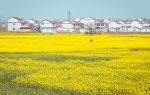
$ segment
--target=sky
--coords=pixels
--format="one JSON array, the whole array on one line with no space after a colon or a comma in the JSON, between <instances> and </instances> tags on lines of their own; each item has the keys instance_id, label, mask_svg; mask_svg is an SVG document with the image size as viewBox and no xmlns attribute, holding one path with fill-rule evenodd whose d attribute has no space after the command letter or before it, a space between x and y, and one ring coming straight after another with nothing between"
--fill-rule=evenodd
<instances>
[{"instance_id":1,"label":"sky","mask_svg":"<svg viewBox=\"0 0 150 95\"><path fill-rule=\"evenodd\" d=\"M0 0L0 18L5 18L5 19L16 16L21 17L25 19L36 19L40 20L45 19L67 19L68 12L70 9L71 13L71 17L74 18L79 17L83 17L92 16L100 19L103 18L108 18L127 19L146 18L150 18L150 0Z\"/></svg>"}]
</instances>

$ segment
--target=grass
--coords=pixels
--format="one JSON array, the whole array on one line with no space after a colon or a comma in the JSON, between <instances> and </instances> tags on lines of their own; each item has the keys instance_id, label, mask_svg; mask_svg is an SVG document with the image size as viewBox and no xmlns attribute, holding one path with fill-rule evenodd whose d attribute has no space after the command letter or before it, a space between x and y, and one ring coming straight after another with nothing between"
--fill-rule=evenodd
<instances>
[{"instance_id":1,"label":"grass","mask_svg":"<svg viewBox=\"0 0 150 95\"><path fill-rule=\"evenodd\" d=\"M150 51L150 35L132 34L122 34L116 35L118 34L86 35L80 34L62 35L28 34L6 34L0 34L0 89L1 95L119 95L117 94L126 95L150 95L150 55L149 57ZM94 40L91 44L90 39Z\"/></svg>"}]
</instances>

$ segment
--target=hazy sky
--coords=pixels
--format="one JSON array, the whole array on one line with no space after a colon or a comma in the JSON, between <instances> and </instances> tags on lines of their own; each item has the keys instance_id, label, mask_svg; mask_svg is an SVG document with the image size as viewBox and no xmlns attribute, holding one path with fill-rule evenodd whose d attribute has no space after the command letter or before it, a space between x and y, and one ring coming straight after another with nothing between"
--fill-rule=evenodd
<instances>
[{"instance_id":1,"label":"hazy sky","mask_svg":"<svg viewBox=\"0 0 150 95\"><path fill-rule=\"evenodd\" d=\"M26 19L33 18L41 20L44 19L63 19L67 18L68 11L70 10L71 12L72 17L80 17L93 16L99 18L139 18L141 17L150 18L150 0L0 0L0 18L8 18L14 16L18 16L22 17Z\"/></svg>"}]
</instances>

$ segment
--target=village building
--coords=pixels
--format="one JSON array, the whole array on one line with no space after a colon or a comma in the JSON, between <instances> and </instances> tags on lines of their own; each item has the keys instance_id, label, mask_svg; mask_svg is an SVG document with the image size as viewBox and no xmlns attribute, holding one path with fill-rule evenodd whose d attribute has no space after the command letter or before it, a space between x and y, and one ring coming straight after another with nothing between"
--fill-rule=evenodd
<instances>
[{"instance_id":1,"label":"village building","mask_svg":"<svg viewBox=\"0 0 150 95\"><path fill-rule=\"evenodd\" d=\"M92 17L87 17L80 20L80 22L84 24L84 29L82 29L82 33L88 33L95 32L96 22L96 18Z\"/></svg>"},{"instance_id":2,"label":"village building","mask_svg":"<svg viewBox=\"0 0 150 95\"><path fill-rule=\"evenodd\" d=\"M150 32L150 20L146 19L142 21L142 27L141 32Z\"/></svg>"},{"instance_id":3,"label":"village building","mask_svg":"<svg viewBox=\"0 0 150 95\"><path fill-rule=\"evenodd\" d=\"M73 21L72 23L73 25L74 33L81 33L82 29L84 29L84 24L78 21Z\"/></svg>"},{"instance_id":4,"label":"village building","mask_svg":"<svg viewBox=\"0 0 150 95\"><path fill-rule=\"evenodd\" d=\"M119 21L115 20L112 21L108 23L108 28L109 28L108 32L120 32L120 27L121 29L122 25Z\"/></svg>"},{"instance_id":5,"label":"village building","mask_svg":"<svg viewBox=\"0 0 150 95\"><path fill-rule=\"evenodd\" d=\"M96 20L96 23L95 30L97 33L106 32L108 31L108 27L107 29L108 24L103 21L105 20Z\"/></svg>"},{"instance_id":6,"label":"village building","mask_svg":"<svg viewBox=\"0 0 150 95\"><path fill-rule=\"evenodd\" d=\"M8 31L15 32L33 32L34 31L33 27L30 26L30 24L21 18L17 17L13 17L9 19L8 19L7 23L7 27ZM37 30L36 29L36 31L37 31Z\"/></svg>"},{"instance_id":7,"label":"village building","mask_svg":"<svg viewBox=\"0 0 150 95\"><path fill-rule=\"evenodd\" d=\"M15 31L20 31L20 29L24 27L28 27L28 24L21 18L17 17L13 17L11 18L7 21L8 25L8 31L17 32Z\"/></svg>"},{"instance_id":8,"label":"village building","mask_svg":"<svg viewBox=\"0 0 150 95\"><path fill-rule=\"evenodd\" d=\"M32 31L39 31L40 26L39 25L38 21L37 21L33 19L29 19L27 22L29 26Z\"/></svg>"},{"instance_id":9,"label":"village building","mask_svg":"<svg viewBox=\"0 0 150 95\"><path fill-rule=\"evenodd\" d=\"M0 23L0 29L3 29L4 24L5 25L5 29L6 27L8 31L16 32L20 31L24 32L28 32L39 31L43 33L94 33L111 32L146 32L150 32L150 21L149 19L145 19L129 20L123 20L117 19L119 20L113 19L97 19L93 17L79 18L77 18L73 20L68 20L60 21L56 20L52 21L48 20L43 20L43 21L39 23L39 22L33 19L29 19L28 21L23 20L22 18L17 17L13 17L9 19L8 19L7 23Z\"/></svg>"},{"instance_id":10,"label":"village building","mask_svg":"<svg viewBox=\"0 0 150 95\"><path fill-rule=\"evenodd\" d=\"M0 20L0 32L7 32L7 22Z\"/></svg>"},{"instance_id":11,"label":"village building","mask_svg":"<svg viewBox=\"0 0 150 95\"><path fill-rule=\"evenodd\" d=\"M142 26L142 22L137 20L135 20L131 22L131 26L133 29L134 30L130 32L141 32Z\"/></svg>"},{"instance_id":12,"label":"village building","mask_svg":"<svg viewBox=\"0 0 150 95\"><path fill-rule=\"evenodd\" d=\"M47 20L43 20L40 24L40 32L45 33L57 33L57 29L56 24L54 21Z\"/></svg>"},{"instance_id":13,"label":"village building","mask_svg":"<svg viewBox=\"0 0 150 95\"><path fill-rule=\"evenodd\" d=\"M73 27L73 23L71 21L67 20L60 22L60 27L57 28L57 31L60 33L74 33L75 31L75 29Z\"/></svg>"},{"instance_id":14,"label":"village building","mask_svg":"<svg viewBox=\"0 0 150 95\"><path fill-rule=\"evenodd\" d=\"M142 28L142 22L137 20L135 20L131 22L131 27L134 28Z\"/></svg>"}]
</instances>

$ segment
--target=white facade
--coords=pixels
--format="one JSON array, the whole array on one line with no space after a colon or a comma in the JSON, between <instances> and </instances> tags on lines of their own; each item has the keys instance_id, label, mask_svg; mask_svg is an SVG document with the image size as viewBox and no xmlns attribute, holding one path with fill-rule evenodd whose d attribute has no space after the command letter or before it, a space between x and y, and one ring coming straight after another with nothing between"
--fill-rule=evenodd
<instances>
[{"instance_id":1,"label":"white facade","mask_svg":"<svg viewBox=\"0 0 150 95\"><path fill-rule=\"evenodd\" d=\"M120 32L128 32L126 27L121 27L120 30Z\"/></svg>"},{"instance_id":2,"label":"white facade","mask_svg":"<svg viewBox=\"0 0 150 95\"><path fill-rule=\"evenodd\" d=\"M30 27L32 31L39 31L39 25L38 21L31 19L27 21L27 22L29 26L29 29Z\"/></svg>"},{"instance_id":3,"label":"white facade","mask_svg":"<svg viewBox=\"0 0 150 95\"><path fill-rule=\"evenodd\" d=\"M127 24L123 21L121 20L117 21L121 24L121 27L125 27L126 25Z\"/></svg>"},{"instance_id":4,"label":"white facade","mask_svg":"<svg viewBox=\"0 0 150 95\"><path fill-rule=\"evenodd\" d=\"M96 27L96 32L100 33L98 32L104 32L108 31L107 25L108 27L107 23L106 23L102 20L96 20L96 24L95 29Z\"/></svg>"},{"instance_id":5,"label":"white facade","mask_svg":"<svg viewBox=\"0 0 150 95\"><path fill-rule=\"evenodd\" d=\"M142 27L141 32L150 32L150 20L146 20L142 22Z\"/></svg>"},{"instance_id":6,"label":"white facade","mask_svg":"<svg viewBox=\"0 0 150 95\"><path fill-rule=\"evenodd\" d=\"M71 21L65 20L67 21L62 21L60 27L61 28L57 28L57 31L65 33L71 33L75 31L73 27L73 23Z\"/></svg>"},{"instance_id":7,"label":"white facade","mask_svg":"<svg viewBox=\"0 0 150 95\"><path fill-rule=\"evenodd\" d=\"M112 21L108 24L108 28L116 28L114 29L118 28L121 28L122 27L121 23L120 23L116 21Z\"/></svg>"},{"instance_id":8,"label":"white facade","mask_svg":"<svg viewBox=\"0 0 150 95\"><path fill-rule=\"evenodd\" d=\"M21 25L21 24L20 20L17 19L13 17L14 18L10 18L8 21L8 31L15 31L13 32L17 31L20 31Z\"/></svg>"},{"instance_id":9,"label":"white facade","mask_svg":"<svg viewBox=\"0 0 150 95\"><path fill-rule=\"evenodd\" d=\"M13 31L11 32L20 31L24 31L28 30L33 31L37 31L40 29L41 32L44 33L92 33L109 32L150 32L150 19L146 19L130 20L129 19L125 21L124 20L106 19L98 19L91 17L81 18L77 18L73 20L75 21L64 20L66 21L53 21L45 20L40 23L39 23L35 20L31 19L27 21L27 22L22 19L18 17L11 17L7 22L7 27L8 31Z\"/></svg>"},{"instance_id":10,"label":"white facade","mask_svg":"<svg viewBox=\"0 0 150 95\"><path fill-rule=\"evenodd\" d=\"M20 30L24 28L29 28L29 27L28 23L23 20L22 18L17 17L13 17L11 18L7 21L8 25L8 31L14 32L18 31L22 31Z\"/></svg>"},{"instance_id":11,"label":"white facade","mask_svg":"<svg viewBox=\"0 0 150 95\"><path fill-rule=\"evenodd\" d=\"M96 19L92 17L86 17L88 18L84 18L79 21L84 24L84 29L82 29L82 32L89 32L95 30L96 24Z\"/></svg>"},{"instance_id":12,"label":"white facade","mask_svg":"<svg viewBox=\"0 0 150 95\"><path fill-rule=\"evenodd\" d=\"M61 27L68 29L72 29L73 27L72 22L70 21L64 21L61 23Z\"/></svg>"},{"instance_id":13,"label":"white facade","mask_svg":"<svg viewBox=\"0 0 150 95\"><path fill-rule=\"evenodd\" d=\"M56 33L56 28L55 30L54 23L53 22L48 20L45 20L41 22L40 25L40 31L43 33Z\"/></svg>"},{"instance_id":14,"label":"white facade","mask_svg":"<svg viewBox=\"0 0 150 95\"><path fill-rule=\"evenodd\" d=\"M142 27L141 32L150 32L150 27L148 28L143 28Z\"/></svg>"},{"instance_id":15,"label":"white facade","mask_svg":"<svg viewBox=\"0 0 150 95\"><path fill-rule=\"evenodd\" d=\"M137 21L132 21L131 23L131 27L134 28L142 28L142 26L141 22Z\"/></svg>"}]
</instances>

